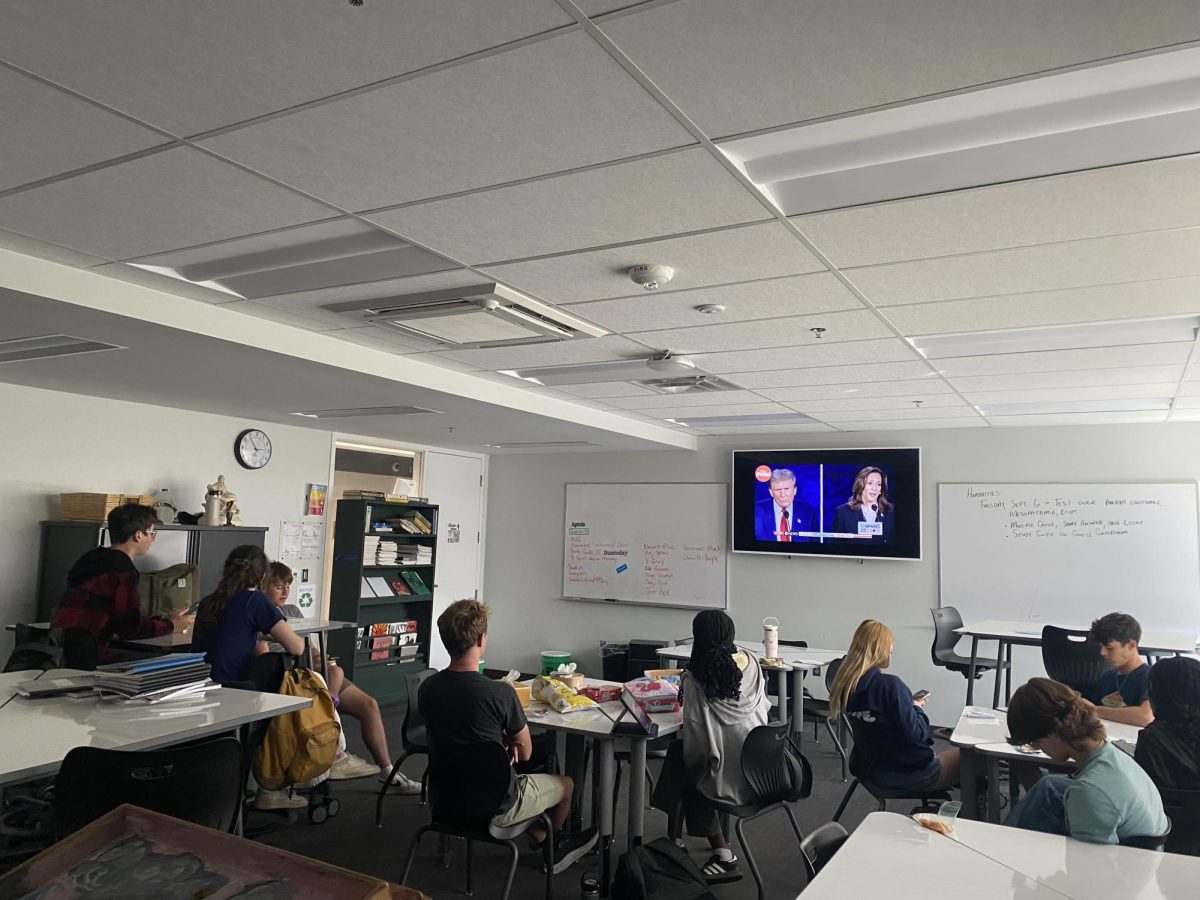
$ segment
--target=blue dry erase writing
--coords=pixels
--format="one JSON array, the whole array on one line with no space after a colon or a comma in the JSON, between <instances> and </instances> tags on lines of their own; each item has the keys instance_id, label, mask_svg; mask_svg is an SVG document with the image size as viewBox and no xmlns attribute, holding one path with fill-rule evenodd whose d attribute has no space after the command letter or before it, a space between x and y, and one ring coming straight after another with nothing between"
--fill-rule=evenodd
<instances>
[{"instance_id":1,"label":"blue dry erase writing","mask_svg":"<svg viewBox=\"0 0 1200 900\"><path fill-rule=\"evenodd\" d=\"M628 564L623 563L616 568L616 573L620 574L624 572L628 569Z\"/></svg>"}]
</instances>

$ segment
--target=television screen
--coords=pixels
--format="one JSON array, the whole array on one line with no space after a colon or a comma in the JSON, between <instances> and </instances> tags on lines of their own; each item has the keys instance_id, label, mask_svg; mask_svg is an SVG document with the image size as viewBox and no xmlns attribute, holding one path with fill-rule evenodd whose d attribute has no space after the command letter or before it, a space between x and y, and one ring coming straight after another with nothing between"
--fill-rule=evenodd
<instances>
[{"instance_id":1,"label":"television screen","mask_svg":"<svg viewBox=\"0 0 1200 900\"><path fill-rule=\"evenodd\" d=\"M739 451L733 452L732 505L733 551L740 552L917 560L921 558L920 451L914 448L883 449L787 450Z\"/></svg>"}]
</instances>

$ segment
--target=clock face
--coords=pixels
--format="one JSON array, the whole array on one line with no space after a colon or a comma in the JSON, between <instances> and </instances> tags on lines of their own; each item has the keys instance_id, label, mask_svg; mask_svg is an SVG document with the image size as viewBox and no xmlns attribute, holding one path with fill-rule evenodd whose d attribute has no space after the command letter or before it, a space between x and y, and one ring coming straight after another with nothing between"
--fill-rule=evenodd
<instances>
[{"instance_id":1,"label":"clock face","mask_svg":"<svg viewBox=\"0 0 1200 900\"><path fill-rule=\"evenodd\" d=\"M235 441L234 451L237 462L246 469L261 469L270 461L272 453L271 441L264 431L254 429L249 429L240 433Z\"/></svg>"}]
</instances>

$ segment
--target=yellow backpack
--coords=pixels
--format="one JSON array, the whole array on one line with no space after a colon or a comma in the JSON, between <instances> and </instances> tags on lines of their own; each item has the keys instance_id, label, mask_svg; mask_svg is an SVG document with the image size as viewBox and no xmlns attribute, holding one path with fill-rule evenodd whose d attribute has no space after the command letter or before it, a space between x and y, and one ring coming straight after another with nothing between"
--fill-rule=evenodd
<instances>
[{"instance_id":1,"label":"yellow backpack","mask_svg":"<svg viewBox=\"0 0 1200 900\"><path fill-rule=\"evenodd\" d=\"M311 707L275 717L270 721L266 735L255 756L254 770L256 782L265 789L274 790L311 781L329 770L335 758L341 728L335 716L332 698L321 676L304 668L285 673L279 692L284 695L311 698Z\"/></svg>"}]
</instances>

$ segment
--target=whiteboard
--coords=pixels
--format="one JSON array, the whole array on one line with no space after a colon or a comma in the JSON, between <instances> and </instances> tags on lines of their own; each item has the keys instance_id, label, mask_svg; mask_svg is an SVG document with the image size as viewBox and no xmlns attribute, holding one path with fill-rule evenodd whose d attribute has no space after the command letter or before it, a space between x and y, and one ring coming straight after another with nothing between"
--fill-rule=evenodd
<instances>
[{"instance_id":1,"label":"whiteboard","mask_svg":"<svg viewBox=\"0 0 1200 900\"><path fill-rule=\"evenodd\" d=\"M622 601L689 608L725 608L727 604L727 574L728 484L567 484L564 535L563 596L574 599Z\"/></svg>"},{"instance_id":2,"label":"whiteboard","mask_svg":"<svg viewBox=\"0 0 1200 900\"><path fill-rule=\"evenodd\" d=\"M1116 610L1133 615L1145 629L1200 630L1200 553L1197 534L1197 488L1195 484L997 484L939 484L940 604L957 608L967 624L984 620L1012 620L1085 627L1095 618Z\"/></svg>"}]
</instances>

